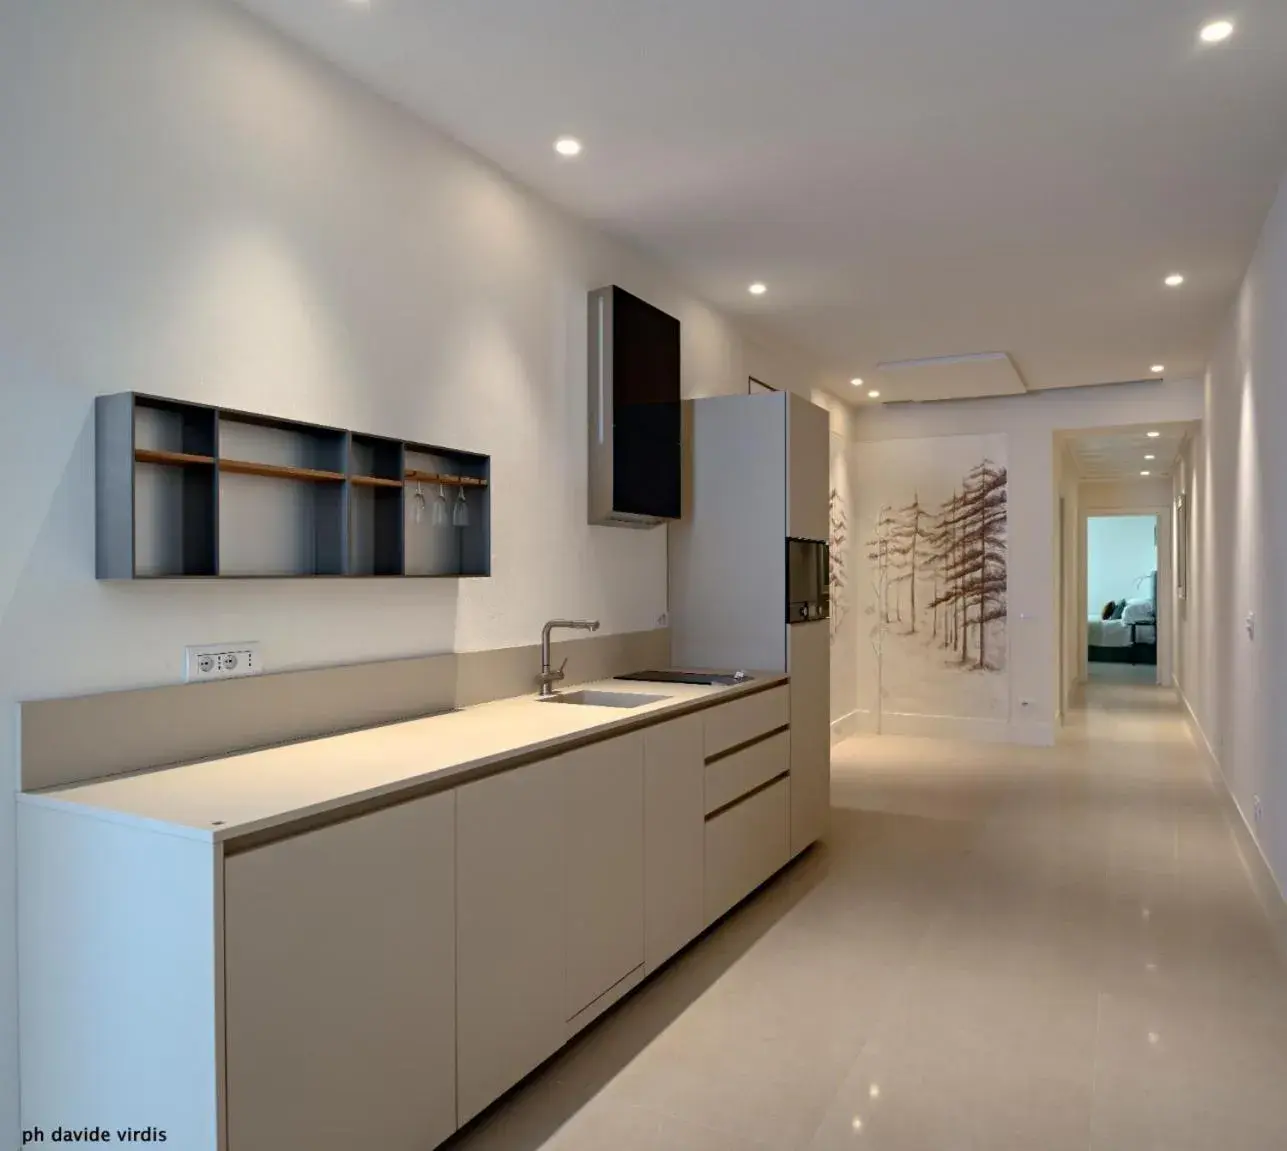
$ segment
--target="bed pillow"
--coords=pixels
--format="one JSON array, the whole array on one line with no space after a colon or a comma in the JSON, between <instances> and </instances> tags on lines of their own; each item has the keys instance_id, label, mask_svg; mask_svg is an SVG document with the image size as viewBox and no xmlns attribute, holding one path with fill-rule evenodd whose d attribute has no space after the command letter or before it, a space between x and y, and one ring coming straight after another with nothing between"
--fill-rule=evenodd
<instances>
[{"instance_id":1,"label":"bed pillow","mask_svg":"<svg viewBox=\"0 0 1287 1151\"><path fill-rule=\"evenodd\" d=\"M1122 620L1126 606L1126 600L1117 602L1112 615L1109 618L1113 620Z\"/></svg>"},{"instance_id":2,"label":"bed pillow","mask_svg":"<svg viewBox=\"0 0 1287 1151\"><path fill-rule=\"evenodd\" d=\"M1139 623L1152 622L1155 617L1155 605L1150 600L1127 600L1122 616L1122 620L1127 623Z\"/></svg>"},{"instance_id":3,"label":"bed pillow","mask_svg":"<svg viewBox=\"0 0 1287 1151\"><path fill-rule=\"evenodd\" d=\"M1114 601L1110 601L1103 607L1100 618L1103 622L1113 618L1113 614L1116 609L1116 605Z\"/></svg>"}]
</instances>

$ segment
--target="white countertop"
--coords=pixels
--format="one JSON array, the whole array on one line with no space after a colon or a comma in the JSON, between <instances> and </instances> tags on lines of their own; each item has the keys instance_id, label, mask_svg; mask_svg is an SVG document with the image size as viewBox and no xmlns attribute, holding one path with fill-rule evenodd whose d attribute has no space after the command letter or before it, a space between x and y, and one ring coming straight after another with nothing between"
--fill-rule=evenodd
<instances>
[{"instance_id":1,"label":"white countertop","mask_svg":"<svg viewBox=\"0 0 1287 1151\"><path fill-rule=\"evenodd\" d=\"M47 806L216 843L432 782L451 786L537 752L556 754L566 745L640 726L640 721L691 710L704 701L727 700L787 681L781 673L757 673L747 682L729 687L611 680L563 687L564 693L580 688L665 696L663 700L629 709L543 703L531 695L491 702L444 714L180 766L115 777L76 786L19 795L19 803Z\"/></svg>"}]
</instances>

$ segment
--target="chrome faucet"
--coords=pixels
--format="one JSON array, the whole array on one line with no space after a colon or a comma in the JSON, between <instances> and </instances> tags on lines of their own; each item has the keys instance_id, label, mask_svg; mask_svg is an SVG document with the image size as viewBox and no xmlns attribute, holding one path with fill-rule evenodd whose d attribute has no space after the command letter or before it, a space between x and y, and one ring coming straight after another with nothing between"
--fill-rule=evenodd
<instances>
[{"instance_id":1,"label":"chrome faucet","mask_svg":"<svg viewBox=\"0 0 1287 1151\"><path fill-rule=\"evenodd\" d=\"M551 669L550 641L551 631L556 628L597 631L600 625L598 620L557 620L549 620L542 629L541 650L540 696L545 697L553 694L553 683L563 680L566 658L557 670Z\"/></svg>"}]
</instances>

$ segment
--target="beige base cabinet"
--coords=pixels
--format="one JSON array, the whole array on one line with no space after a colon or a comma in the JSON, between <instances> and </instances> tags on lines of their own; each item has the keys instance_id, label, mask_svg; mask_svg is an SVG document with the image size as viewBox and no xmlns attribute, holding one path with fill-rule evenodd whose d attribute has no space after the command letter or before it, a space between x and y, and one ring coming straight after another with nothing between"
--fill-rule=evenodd
<instances>
[{"instance_id":1,"label":"beige base cabinet","mask_svg":"<svg viewBox=\"0 0 1287 1151\"><path fill-rule=\"evenodd\" d=\"M566 1041L565 966L564 760L557 757L466 784L457 789L457 1047L458 1117L462 1126L557 1050Z\"/></svg>"},{"instance_id":2,"label":"beige base cabinet","mask_svg":"<svg viewBox=\"0 0 1287 1151\"><path fill-rule=\"evenodd\" d=\"M218 841L31 801L18 806L21 1118L25 1127L157 1126L182 1151L350 1151L430 1151L479 1114L789 860L797 750L783 731L790 719L786 688L778 687L414 799L268 838Z\"/></svg>"},{"instance_id":3,"label":"beige base cabinet","mask_svg":"<svg viewBox=\"0 0 1287 1151\"><path fill-rule=\"evenodd\" d=\"M412 801L228 857L225 866L225 987L228 1151L280 1151L284 1148L341 1151L364 1145L391 1151L422 1151L446 1139L456 1129L454 794L450 792Z\"/></svg>"},{"instance_id":4,"label":"beige base cabinet","mask_svg":"<svg viewBox=\"0 0 1287 1151\"><path fill-rule=\"evenodd\" d=\"M565 789L566 899L566 1018L571 1021L644 964L644 737L641 732L579 749L560 757Z\"/></svg>"},{"instance_id":5,"label":"beige base cabinet","mask_svg":"<svg viewBox=\"0 0 1287 1151\"><path fill-rule=\"evenodd\" d=\"M788 862L790 858L790 787L788 779L784 778L766 788L755 792L706 821L705 862L705 916L708 924L717 920Z\"/></svg>"},{"instance_id":6,"label":"beige base cabinet","mask_svg":"<svg viewBox=\"0 0 1287 1151\"><path fill-rule=\"evenodd\" d=\"M703 786L704 764L702 715L694 714L644 730L645 936L645 969L651 973L703 930L704 805Z\"/></svg>"}]
</instances>

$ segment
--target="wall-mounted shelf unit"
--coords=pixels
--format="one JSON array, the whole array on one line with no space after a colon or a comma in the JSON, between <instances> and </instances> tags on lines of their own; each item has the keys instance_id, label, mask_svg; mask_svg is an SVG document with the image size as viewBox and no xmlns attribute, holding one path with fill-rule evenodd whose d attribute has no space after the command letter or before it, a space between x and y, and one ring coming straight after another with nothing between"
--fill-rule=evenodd
<instances>
[{"instance_id":1,"label":"wall-mounted shelf unit","mask_svg":"<svg viewBox=\"0 0 1287 1151\"><path fill-rule=\"evenodd\" d=\"M484 455L134 393L99 396L96 402L96 489L97 574L100 579L365 577L380 576L457 577L490 575L490 458Z\"/></svg>"}]
</instances>

